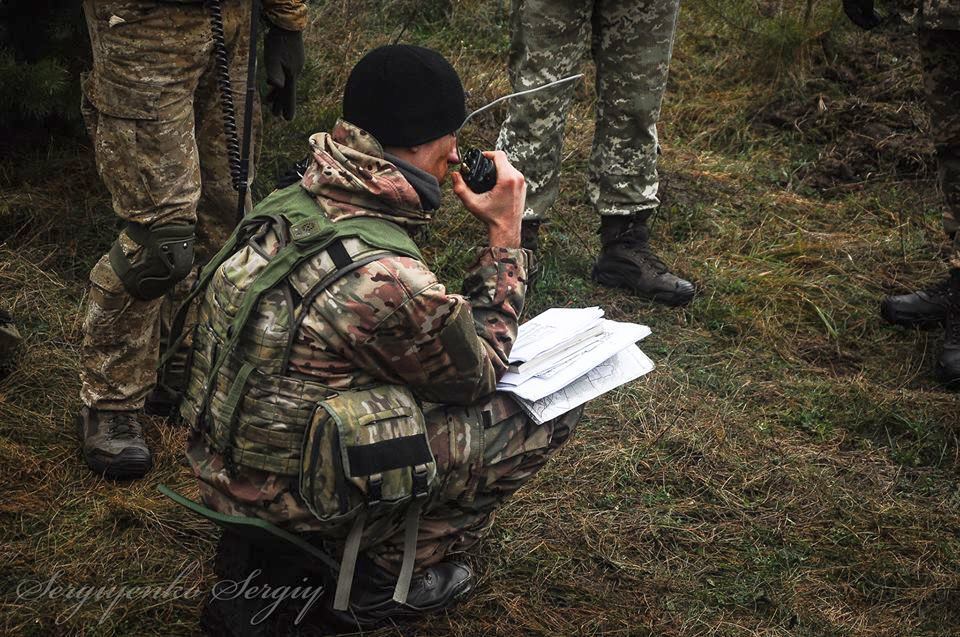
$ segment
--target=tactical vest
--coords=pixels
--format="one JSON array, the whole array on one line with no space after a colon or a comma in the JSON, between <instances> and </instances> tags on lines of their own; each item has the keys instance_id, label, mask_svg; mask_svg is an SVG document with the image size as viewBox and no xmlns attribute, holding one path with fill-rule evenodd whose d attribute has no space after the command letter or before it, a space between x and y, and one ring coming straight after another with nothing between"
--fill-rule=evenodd
<instances>
[{"instance_id":1,"label":"tactical vest","mask_svg":"<svg viewBox=\"0 0 960 637\"><path fill-rule=\"evenodd\" d=\"M419 250L403 228L387 220L367 216L331 222L311 196L296 184L270 194L244 219L221 250L201 272L198 284L179 311L172 333L181 332L194 298L203 294L188 364L187 385L179 413L225 460L229 473L241 466L299 478L301 498L335 539L346 539L335 605L345 609L364 526L405 515L408 539L395 599L404 602L412 571L419 511L436 479L436 466L429 448L423 416L413 395L404 387L380 385L341 393L313 380L288 374L291 350L310 305L330 284L353 270L385 256L403 255L422 260ZM258 242L271 231L280 247L270 256Z\"/></svg>"}]
</instances>

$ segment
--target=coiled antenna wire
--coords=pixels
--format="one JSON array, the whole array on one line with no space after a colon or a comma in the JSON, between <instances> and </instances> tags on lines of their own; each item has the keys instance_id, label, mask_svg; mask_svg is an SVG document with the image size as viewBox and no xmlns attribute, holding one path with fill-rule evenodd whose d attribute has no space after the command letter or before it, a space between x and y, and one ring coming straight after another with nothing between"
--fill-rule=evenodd
<instances>
[{"instance_id":1,"label":"coiled antenna wire","mask_svg":"<svg viewBox=\"0 0 960 637\"><path fill-rule=\"evenodd\" d=\"M230 175L233 188L238 191L246 180L241 167L241 147L238 131L237 119L229 68L229 58L227 50L224 24L220 0L205 0L204 5L209 14L215 64L216 82L219 94Z\"/></svg>"}]
</instances>

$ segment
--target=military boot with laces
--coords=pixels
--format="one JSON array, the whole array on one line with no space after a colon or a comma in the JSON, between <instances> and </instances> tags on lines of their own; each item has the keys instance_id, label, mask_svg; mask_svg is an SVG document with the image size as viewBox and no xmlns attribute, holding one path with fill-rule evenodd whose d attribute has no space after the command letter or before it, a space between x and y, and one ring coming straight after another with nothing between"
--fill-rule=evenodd
<instances>
[{"instance_id":1,"label":"military boot with laces","mask_svg":"<svg viewBox=\"0 0 960 637\"><path fill-rule=\"evenodd\" d=\"M940 380L946 384L952 389L960 389L960 269L954 267L950 273L948 281L947 306L945 320L945 336L943 346L937 364L937 374Z\"/></svg>"},{"instance_id":2,"label":"military boot with laces","mask_svg":"<svg viewBox=\"0 0 960 637\"><path fill-rule=\"evenodd\" d=\"M138 479L144 476L152 466L152 455L143 437L141 425L133 411L117 411L95 410L84 406L78 419L84 457L89 467L95 472L109 479L120 480Z\"/></svg>"},{"instance_id":3,"label":"military boot with laces","mask_svg":"<svg viewBox=\"0 0 960 637\"><path fill-rule=\"evenodd\" d=\"M881 315L888 322L906 327L929 328L942 325L946 319L950 304L950 277L946 277L930 287L908 294L886 296L881 303Z\"/></svg>"},{"instance_id":4,"label":"military boot with laces","mask_svg":"<svg viewBox=\"0 0 960 637\"><path fill-rule=\"evenodd\" d=\"M671 273L665 264L649 247L649 229L644 219L634 216L602 216L600 229L602 248L592 274L594 280L605 286L626 288L639 296L652 301L672 306L686 305L694 297L694 286L689 282Z\"/></svg>"},{"instance_id":5,"label":"military boot with laces","mask_svg":"<svg viewBox=\"0 0 960 637\"><path fill-rule=\"evenodd\" d=\"M362 556L358 563L348 612L328 609L329 618L345 627L371 628L396 619L415 618L447 608L468 594L474 586L474 572L469 566L452 561L445 561L426 568L413 576L406 603L400 604L392 600L397 576L378 567Z\"/></svg>"}]
</instances>

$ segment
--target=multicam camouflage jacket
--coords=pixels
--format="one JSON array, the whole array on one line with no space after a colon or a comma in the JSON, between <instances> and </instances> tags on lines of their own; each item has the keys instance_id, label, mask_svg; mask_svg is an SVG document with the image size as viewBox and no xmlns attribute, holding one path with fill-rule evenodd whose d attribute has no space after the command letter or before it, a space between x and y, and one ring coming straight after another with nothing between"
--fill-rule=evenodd
<instances>
[{"instance_id":1,"label":"multicam camouflage jacket","mask_svg":"<svg viewBox=\"0 0 960 637\"><path fill-rule=\"evenodd\" d=\"M494 391L497 379L506 371L524 301L528 253L519 248L485 247L478 251L477 261L464 278L462 295L450 294L424 263L404 255L382 258L337 281L312 304L294 343L290 359L290 371L338 389L348 389L380 382L409 386L420 400L466 405ZM335 221L358 216L380 217L411 229L430 221L430 213L422 208L417 193L393 164L383 158L383 150L374 138L345 121L339 121L331 134L321 133L310 137L313 159L302 180L302 186L314 196L329 218ZM295 276L308 278L318 267L316 260L303 266Z\"/></svg>"},{"instance_id":2,"label":"multicam camouflage jacket","mask_svg":"<svg viewBox=\"0 0 960 637\"><path fill-rule=\"evenodd\" d=\"M249 361L270 378L248 371L249 378L268 379L241 383L234 362L210 399L213 412L240 414L235 418L214 416L213 433L226 426L238 437L224 448L222 435L212 435L213 448L197 437L187 450L205 501L219 511L257 516L304 531L314 528L316 519L295 494L300 441L279 444L279 451L291 452L278 458L272 442L302 435L312 407L330 393L386 385L405 385L421 402L469 405L494 392L497 380L506 370L524 300L528 252L518 248L488 247L479 250L475 265L466 273L462 295L450 294L421 260L414 249L382 252L373 261L357 260L356 267L314 295L309 290L335 268L327 251L310 257L285 278L294 297L265 293L254 314L250 341L246 328L235 332ZM364 216L387 221L402 236L431 220L416 191L394 164L384 158L382 147L365 132L341 120L331 133L311 136L312 160L295 195L332 221L347 225ZM278 226L269 224L217 268L199 310L199 330L222 322L222 316L237 312L238 292L264 264L282 251ZM195 340L193 370L181 414L196 426L200 423L205 393L199 389L215 376L209 373L212 351ZM350 255L364 253L363 241L357 237L341 241ZM290 298L297 309L298 327L288 333ZM233 396L235 385L249 390ZM271 196L289 197L287 188Z\"/></svg>"},{"instance_id":3,"label":"multicam camouflage jacket","mask_svg":"<svg viewBox=\"0 0 960 637\"><path fill-rule=\"evenodd\" d=\"M291 337L278 334L289 350L276 370L288 379L277 380L277 392L259 399L248 391L241 404L269 403L268 408L295 414L311 406L299 404L312 400L302 381L340 391L387 385L403 385L423 402L468 405L495 391L497 380L506 370L526 292L526 267L530 253L519 248L487 247L478 250L476 263L465 275L462 295L450 294L425 264L414 257L389 253L338 278L298 312L303 321ZM314 156L300 184L330 220L339 222L362 216L384 219L410 231L430 221L430 213L423 208L417 192L395 165L386 160L378 142L359 128L341 120L330 134L322 133L309 138ZM255 515L299 532L323 528L298 495L296 471L263 471L223 455L196 436L188 447L188 456L200 483L203 500L218 511L240 515ZM231 311L232 281L250 278L247 271L278 252L279 241L273 229L258 234L218 268L199 311L201 326L216 319L211 313ZM286 280L295 291L314 286L332 266L329 254L323 252L299 265ZM266 367L278 365L267 333L247 350ZM182 411L191 423L201 406L193 404L188 390ZM270 331L269 303L267 298L257 324ZM303 431L305 422L292 427L282 422L273 424L286 432ZM353 252L357 238L343 242ZM323 400L325 389L312 399Z\"/></svg>"}]
</instances>

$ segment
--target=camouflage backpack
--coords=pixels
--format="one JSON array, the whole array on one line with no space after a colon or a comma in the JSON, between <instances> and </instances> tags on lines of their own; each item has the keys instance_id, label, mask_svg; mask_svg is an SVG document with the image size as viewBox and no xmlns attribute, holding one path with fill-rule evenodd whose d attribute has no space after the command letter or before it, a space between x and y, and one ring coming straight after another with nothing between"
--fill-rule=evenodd
<instances>
[{"instance_id":1,"label":"camouflage backpack","mask_svg":"<svg viewBox=\"0 0 960 637\"><path fill-rule=\"evenodd\" d=\"M361 266L386 256L399 254L421 259L419 251L404 229L388 220L359 217L332 223L298 183L269 195L243 220L224 247L201 272L198 284L180 309L172 331L181 333L195 298L202 294L187 370L187 384L179 414L204 436L210 447L223 455L229 472L240 466L298 478L302 500L324 525L327 538L345 541L334 607L345 610L364 528L387 528L401 519L406 528L403 563L394 598L404 603L412 574L420 509L436 483L436 465L427 441L424 419L418 403L406 386L382 385L340 393L320 383L287 374L291 349L309 305L334 281ZM279 248L270 256L257 243L269 231L277 237ZM297 275L299 266L309 261L321 270L320 278Z\"/></svg>"}]
</instances>

